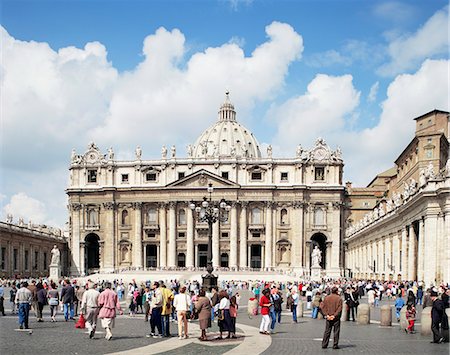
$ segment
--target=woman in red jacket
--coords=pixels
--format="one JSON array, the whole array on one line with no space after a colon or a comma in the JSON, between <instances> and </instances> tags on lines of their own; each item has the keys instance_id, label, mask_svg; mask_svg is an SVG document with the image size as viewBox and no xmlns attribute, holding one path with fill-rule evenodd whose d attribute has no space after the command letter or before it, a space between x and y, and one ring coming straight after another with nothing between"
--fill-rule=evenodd
<instances>
[{"instance_id":1,"label":"woman in red jacket","mask_svg":"<svg viewBox=\"0 0 450 355\"><path fill-rule=\"evenodd\" d=\"M269 331L268 331L270 323L271 323L269 314L269 310L271 305L269 297L271 291L267 288L263 290L261 299L260 300L259 304L261 308L261 312L262 318L260 326L260 332L261 334L270 335Z\"/></svg>"}]
</instances>

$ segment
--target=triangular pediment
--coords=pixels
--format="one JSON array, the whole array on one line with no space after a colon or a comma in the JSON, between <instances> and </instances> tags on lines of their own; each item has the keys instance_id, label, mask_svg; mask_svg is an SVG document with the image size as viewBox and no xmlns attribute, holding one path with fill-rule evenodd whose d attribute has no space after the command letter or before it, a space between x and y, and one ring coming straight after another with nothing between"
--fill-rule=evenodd
<instances>
[{"instance_id":1,"label":"triangular pediment","mask_svg":"<svg viewBox=\"0 0 450 355\"><path fill-rule=\"evenodd\" d=\"M210 184L216 188L240 188L240 185L219 176L206 170L203 169L198 171L184 177L171 183L166 186L168 188L206 188Z\"/></svg>"}]
</instances>

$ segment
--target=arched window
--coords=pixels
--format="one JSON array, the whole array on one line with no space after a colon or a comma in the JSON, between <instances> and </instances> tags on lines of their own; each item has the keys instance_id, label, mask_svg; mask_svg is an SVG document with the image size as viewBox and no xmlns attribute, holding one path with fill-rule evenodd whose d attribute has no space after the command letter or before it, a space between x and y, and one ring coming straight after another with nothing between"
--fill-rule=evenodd
<instances>
[{"instance_id":1,"label":"arched window","mask_svg":"<svg viewBox=\"0 0 450 355\"><path fill-rule=\"evenodd\" d=\"M251 216L252 224L262 224L263 222L262 223L261 209L257 207L254 207L251 212Z\"/></svg>"},{"instance_id":2,"label":"arched window","mask_svg":"<svg viewBox=\"0 0 450 355\"><path fill-rule=\"evenodd\" d=\"M287 210L283 208L281 211L280 218L280 224L285 225L283 224L288 224L287 211Z\"/></svg>"},{"instance_id":3,"label":"arched window","mask_svg":"<svg viewBox=\"0 0 450 355\"><path fill-rule=\"evenodd\" d=\"M122 212L121 219L121 224L124 225L128 225L128 212L127 210L123 210Z\"/></svg>"},{"instance_id":4,"label":"arched window","mask_svg":"<svg viewBox=\"0 0 450 355\"><path fill-rule=\"evenodd\" d=\"M157 224L157 213L156 208L149 208L147 213L148 223L149 224Z\"/></svg>"},{"instance_id":5,"label":"arched window","mask_svg":"<svg viewBox=\"0 0 450 355\"><path fill-rule=\"evenodd\" d=\"M180 209L178 213L178 217L179 217L178 219L179 225L186 225L186 214L185 209Z\"/></svg>"},{"instance_id":6,"label":"arched window","mask_svg":"<svg viewBox=\"0 0 450 355\"><path fill-rule=\"evenodd\" d=\"M315 209L314 218L314 224L317 226L321 226L325 225L324 210L321 208L317 208Z\"/></svg>"}]
</instances>

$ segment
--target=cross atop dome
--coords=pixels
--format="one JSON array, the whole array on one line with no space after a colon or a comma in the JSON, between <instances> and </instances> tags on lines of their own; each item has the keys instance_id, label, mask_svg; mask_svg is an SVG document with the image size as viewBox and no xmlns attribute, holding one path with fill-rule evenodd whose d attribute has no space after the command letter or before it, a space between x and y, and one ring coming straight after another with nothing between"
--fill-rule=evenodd
<instances>
[{"instance_id":1,"label":"cross atop dome","mask_svg":"<svg viewBox=\"0 0 450 355\"><path fill-rule=\"evenodd\" d=\"M231 102L229 97L229 93L228 89L225 93L226 95L224 103L221 106L219 112L219 121L236 121L236 113L234 107L234 106Z\"/></svg>"}]
</instances>

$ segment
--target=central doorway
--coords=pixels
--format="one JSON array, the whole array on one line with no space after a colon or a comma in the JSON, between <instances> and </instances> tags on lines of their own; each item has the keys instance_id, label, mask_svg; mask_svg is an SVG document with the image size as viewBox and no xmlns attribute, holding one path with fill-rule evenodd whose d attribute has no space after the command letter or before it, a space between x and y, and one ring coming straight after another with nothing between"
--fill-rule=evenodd
<instances>
[{"instance_id":1,"label":"central doorway","mask_svg":"<svg viewBox=\"0 0 450 355\"><path fill-rule=\"evenodd\" d=\"M146 245L146 267L149 268L156 268L157 266L157 247L158 246L154 245L149 244L151 245Z\"/></svg>"},{"instance_id":2,"label":"central doorway","mask_svg":"<svg viewBox=\"0 0 450 355\"><path fill-rule=\"evenodd\" d=\"M262 265L262 249L261 245L256 244L252 244L250 250L250 266L251 268L260 269Z\"/></svg>"}]
</instances>

